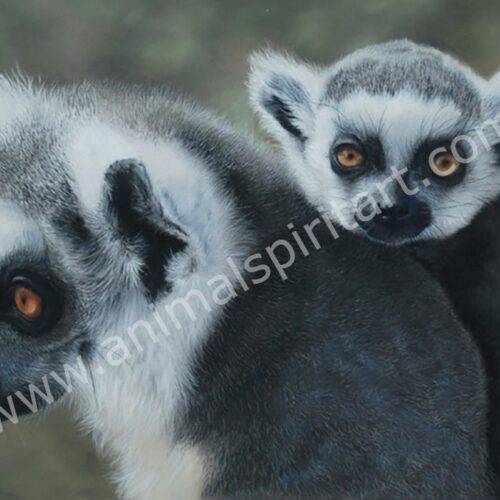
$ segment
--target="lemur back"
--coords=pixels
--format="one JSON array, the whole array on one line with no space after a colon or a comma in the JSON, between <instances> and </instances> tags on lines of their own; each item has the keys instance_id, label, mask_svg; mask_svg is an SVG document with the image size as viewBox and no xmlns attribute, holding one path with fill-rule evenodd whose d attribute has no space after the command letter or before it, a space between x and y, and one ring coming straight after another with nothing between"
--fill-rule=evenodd
<instances>
[{"instance_id":1,"label":"lemur back","mask_svg":"<svg viewBox=\"0 0 500 500\"><path fill-rule=\"evenodd\" d=\"M3 80L0 92L5 111L0 124L0 283L2 299L0 313L0 416L28 413L27 399L42 408L50 402L45 391L62 401L69 400L99 447L112 458L119 495L127 499L203 498L327 498L489 497L490 490L485 437L485 382L478 350L456 319L439 286L420 265L396 248L387 250L334 227L306 201L272 155L241 138L218 118L156 89L87 84L66 88L42 88ZM28 297L37 307L27 309L19 297ZM64 386L69 367L74 381ZM44 389L33 394L31 382Z\"/></svg>"}]
</instances>

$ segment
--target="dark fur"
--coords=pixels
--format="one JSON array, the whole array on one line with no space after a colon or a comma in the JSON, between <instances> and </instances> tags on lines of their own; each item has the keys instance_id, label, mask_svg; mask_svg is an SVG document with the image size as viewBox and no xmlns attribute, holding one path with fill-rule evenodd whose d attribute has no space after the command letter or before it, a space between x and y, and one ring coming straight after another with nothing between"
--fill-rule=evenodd
<instances>
[{"instance_id":1,"label":"dark fur","mask_svg":"<svg viewBox=\"0 0 500 500\"><path fill-rule=\"evenodd\" d=\"M185 418L179 429L180 440L201 444L215 463L217 472L207 486L206 495L235 498L245 494L261 497L268 495L302 498L343 498L488 497L487 474L483 446L485 434L481 361L470 339L449 309L447 299L426 272L396 249L389 250L344 232L335 243L323 225L317 234L324 247L295 263L289 280L284 282L276 275L266 283L252 288L230 304L195 365L195 389ZM216 155L230 150L229 138L193 129L179 138L216 170L229 195L235 196L243 217L258 229L259 238L255 243L256 253L280 237L293 241L285 228L292 221L298 229L318 217L287 184L261 181L269 178L260 162L247 169L244 148L232 160L228 170Z\"/></svg>"},{"instance_id":2,"label":"dark fur","mask_svg":"<svg viewBox=\"0 0 500 500\"><path fill-rule=\"evenodd\" d=\"M344 235L342 240L298 264L287 284L277 278L253 290L232 305L196 365L197 385L185 426L186 440L201 442L220 469L207 488L207 494L264 492L308 499L327 494L330 498L391 498L442 497L471 498L487 496L485 485L473 479L472 469L483 460L484 423L476 405L481 383L475 374L479 362L469 340L452 315L439 319L434 315L443 299L439 290L429 283L424 273L395 252L385 257L350 236ZM380 291L371 287L368 276L380 284ZM470 371L471 355L476 367Z\"/></svg>"},{"instance_id":3,"label":"dark fur","mask_svg":"<svg viewBox=\"0 0 500 500\"><path fill-rule=\"evenodd\" d=\"M106 179L108 188L105 211L114 219L118 238L122 238L125 245L141 245L144 263L140 271L141 279L150 298L155 301L159 294L169 290L170 284L166 281L165 270L169 259L172 255L185 249L187 242L178 236L185 235L178 226L165 219L162 208L153 192L151 182L144 166L133 160L119 160L111 166L106 174Z\"/></svg>"},{"instance_id":4,"label":"dark fur","mask_svg":"<svg viewBox=\"0 0 500 500\"><path fill-rule=\"evenodd\" d=\"M292 110L287 103L280 99L277 95L271 94L271 96L264 95L261 97L263 107L277 119L281 126L300 141L302 142L307 139L302 131L294 125L294 115ZM287 95L291 102L295 104L299 103L304 106L309 106L308 99L301 86L292 81L288 81L277 76L269 84L271 90L278 89L281 95Z\"/></svg>"},{"instance_id":5,"label":"dark fur","mask_svg":"<svg viewBox=\"0 0 500 500\"><path fill-rule=\"evenodd\" d=\"M488 425L489 431L489 447L491 458L498 482L500 475L500 230L500 199L482 211L472 224L453 237L445 241L421 245L411 250L431 271L439 280L449 295L461 320L472 333L482 353L487 371L489 399Z\"/></svg>"}]
</instances>

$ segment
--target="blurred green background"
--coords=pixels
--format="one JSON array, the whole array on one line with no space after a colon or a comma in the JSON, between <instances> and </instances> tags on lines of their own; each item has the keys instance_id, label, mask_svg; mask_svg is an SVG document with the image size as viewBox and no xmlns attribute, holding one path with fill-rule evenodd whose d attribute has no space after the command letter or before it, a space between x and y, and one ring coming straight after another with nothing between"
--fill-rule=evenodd
<instances>
[{"instance_id":1,"label":"blurred green background","mask_svg":"<svg viewBox=\"0 0 500 500\"><path fill-rule=\"evenodd\" d=\"M319 63L329 63L340 56L365 45L394 38L405 37L432 44L457 56L486 76L500 69L500 0L442 0L258 0L242 2L227 0L125 0L121 1L91 0L0 0L0 70L8 73L17 66L24 72L51 80L72 80L110 77L129 80L164 82L224 113L241 128L250 131L257 129L246 100L245 87L248 53L255 49L267 46L286 49L298 55ZM93 453L91 444L78 433L75 426L62 411L10 427L0 436L0 500L96 500L113 498L105 479L105 470Z\"/></svg>"}]
</instances>

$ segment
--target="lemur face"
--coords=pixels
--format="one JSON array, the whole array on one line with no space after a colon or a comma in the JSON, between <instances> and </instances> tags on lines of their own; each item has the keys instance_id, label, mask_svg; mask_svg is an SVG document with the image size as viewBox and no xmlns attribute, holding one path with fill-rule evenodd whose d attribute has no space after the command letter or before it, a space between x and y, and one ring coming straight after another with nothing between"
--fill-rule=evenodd
<instances>
[{"instance_id":1,"label":"lemur face","mask_svg":"<svg viewBox=\"0 0 500 500\"><path fill-rule=\"evenodd\" d=\"M325 70L297 63L289 58L267 53L253 56L250 84L253 102L268 129L279 139L289 157L292 170L308 197L315 205L328 212L333 221L349 230L391 245L450 236L468 224L481 208L500 193L500 173L493 154L494 144L500 141L500 126L487 118L494 118L494 106L488 106L488 85L468 69L436 50L403 41L390 43L361 50Z\"/></svg>"},{"instance_id":2,"label":"lemur face","mask_svg":"<svg viewBox=\"0 0 500 500\"><path fill-rule=\"evenodd\" d=\"M50 264L53 257L44 240L44 236L37 223L12 203L3 201L1 205L0 228L1 242L0 251L0 405L7 411L13 404L18 416L28 412L28 407L21 404L18 397L9 402L8 397L18 391L30 399L30 382L43 387L42 378L53 370L58 371L79 352L86 352L86 332L78 328L78 305L70 282Z\"/></svg>"},{"instance_id":3,"label":"lemur face","mask_svg":"<svg viewBox=\"0 0 500 500\"><path fill-rule=\"evenodd\" d=\"M170 284L166 276L169 260L187 247L187 237L183 230L167 217L157 198L146 169L136 160L119 160L97 165L93 163L124 152L103 140L100 129L94 134L105 147L105 158L90 150L96 146L82 136L82 129L71 130L74 123L58 109L47 111L51 107L47 97L31 97L31 102L23 102L22 96L16 96L19 106L11 111L10 119L0 120L0 404L2 421L9 415L21 415L37 411L66 393L63 382L68 367L77 372L92 359L98 337L117 322L117 310L129 315L133 307L143 306L144 310L160 295L169 292ZM78 182L75 166L83 150L89 154ZM96 199L94 205L88 201L91 195ZM84 177L91 183L85 187ZM96 128L92 123L86 129Z\"/></svg>"}]
</instances>

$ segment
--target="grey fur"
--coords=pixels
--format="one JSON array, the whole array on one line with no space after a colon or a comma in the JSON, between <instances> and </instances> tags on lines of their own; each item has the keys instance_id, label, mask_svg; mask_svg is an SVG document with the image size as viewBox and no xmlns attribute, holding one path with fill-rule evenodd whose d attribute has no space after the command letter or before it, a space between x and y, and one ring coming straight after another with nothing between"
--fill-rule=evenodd
<instances>
[{"instance_id":1,"label":"grey fur","mask_svg":"<svg viewBox=\"0 0 500 500\"><path fill-rule=\"evenodd\" d=\"M386 43L357 51L343 60L339 61L333 69L327 83L324 100L338 102L357 91L362 90L372 95L395 94L404 90L410 90L430 100L437 98L447 101L452 101L470 120L481 116L482 98L477 88L462 69L451 63L450 58L434 48L416 44L407 40L400 40Z\"/></svg>"}]
</instances>

